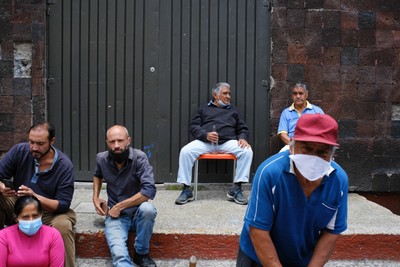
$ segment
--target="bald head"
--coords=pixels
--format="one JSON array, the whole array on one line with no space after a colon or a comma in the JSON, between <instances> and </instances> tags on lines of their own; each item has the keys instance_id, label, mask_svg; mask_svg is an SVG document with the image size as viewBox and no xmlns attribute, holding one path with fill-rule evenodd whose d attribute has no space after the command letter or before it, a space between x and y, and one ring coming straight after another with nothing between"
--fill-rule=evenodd
<instances>
[{"instance_id":1,"label":"bald head","mask_svg":"<svg viewBox=\"0 0 400 267\"><path fill-rule=\"evenodd\" d=\"M106 135L106 139L108 139L109 133L117 131L119 132L121 131L125 133L127 137L129 137L129 133L127 129L127 128L122 125L115 125L113 126L112 126L107 130Z\"/></svg>"},{"instance_id":2,"label":"bald head","mask_svg":"<svg viewBox=\"0 0 400 267\"><path fill-rule=\"evenodd\" d=\"M112 151L116 152L120 152L124 150L130 145L131 141L128 131L125 126L119 125L114 125L107 130L106 136L106 140L108 148Z\"/></svg>"}]
</instances>

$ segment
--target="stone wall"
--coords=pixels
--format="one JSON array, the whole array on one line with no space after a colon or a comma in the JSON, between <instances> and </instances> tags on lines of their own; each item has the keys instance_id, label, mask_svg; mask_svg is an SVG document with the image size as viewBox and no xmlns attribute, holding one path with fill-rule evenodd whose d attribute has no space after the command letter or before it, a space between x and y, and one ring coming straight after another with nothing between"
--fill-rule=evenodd
<instances>
[{"instance_id":1,"label":"stone wall","mask_svg":"<svg viewBox=\"0 0 400 267\"><path fill-rule=\"evenodd\" d=\"M394 0L302 0L274 0L272 13L271 112L271 135L276 133L280 113L290 103L289 87L297 81L305 82L309 87L309 101L322 107L325 112L338 120L341 146L335 158L349 174L350 182L350 190L371 191L400 191L400 12L400 1Z\"/></svg>"},{"instance_id":2,"label":"stone wall","mask_svg":"<svg viewBox=\"0 0 400 267\"><path fill-rule=\"evenodd\" d=\"M29 1L22 1L10 0L8 1L0 1L0 154L2 154L10 148L13 144L26 140L26 133L33 122L44 120L46 112L45 107L46 92L45 87L45 40L46 36L45 13L45 0Z\"/></svg>"}]
</instances>

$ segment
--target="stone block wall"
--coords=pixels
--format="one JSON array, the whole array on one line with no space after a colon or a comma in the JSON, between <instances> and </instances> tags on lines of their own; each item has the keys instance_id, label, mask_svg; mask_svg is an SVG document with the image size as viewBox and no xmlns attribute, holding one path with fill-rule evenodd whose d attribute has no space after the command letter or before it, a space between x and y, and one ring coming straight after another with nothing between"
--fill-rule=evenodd
<instances>
[{"instance_id":1,"label":"stone block wall","mask_svg":"<svg viewBox=\"0 0 400 267\"><path fill-rule=\"evenodd\" d=\"M45 87L45 45L46 39L45 10L46 6L44 0L32 1L24 1L11 0L7 1L0 1L0 155L6 151L14 144L26 140L26 134L33 122L44 120L46 112L45 107L46 94Z\"/></svg>"},{"instance_id":2,"label":"stone block wall","mask_svg":"<svg viewBox=\"0 0 400 267\"><path fill-rule=\"evenodd\" d=\"M341 146L335 158L349 174L351 191L400 191L400 16L400 1L394 0L290 0L274 0L272 12L271 91L271 136L276 133L280 114L283 109L291 104L289 87L298 81L305 82L309 87L309 99L311 103L318 105L327 113L338 120Z\"/></svg>"}]
</instances>

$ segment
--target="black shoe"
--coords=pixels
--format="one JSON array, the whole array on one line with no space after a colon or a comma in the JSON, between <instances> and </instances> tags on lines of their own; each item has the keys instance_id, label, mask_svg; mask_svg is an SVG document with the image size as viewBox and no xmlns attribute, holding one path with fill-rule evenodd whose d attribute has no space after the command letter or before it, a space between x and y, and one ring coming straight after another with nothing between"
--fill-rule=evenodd
<instances>
[{"instance_id":1,"label":"black shoe","mask_svg":"<svg viewBox=\"0 0 400 267\"><path fill-rule=\"evenodd\" d=\"M242 205L246 205L248 204L248 200L247 199L243 194L241 187L235 186L230 187L228 190L227 196L229 201L233 201L238 204Z\"/></svg>"},{"instance_id":2,"label":"black shoe","mask_svg":"<svg viewBox=\"0 0 400 267\"><path fill-rule=\"evenodd\" d=\"M190 188L191 187L184 187L179 197L176 199L175 204L181 205L193 200L194 198L192 191Z\"/></svg>"},{"instance_id":3,"label":"black shoe","mask_svg":"<svg viewBox=\"0 0 400 267\"><path fill-rule=\"evenodd\" d=\"M141 255L136 253L134 254L133 263L137 265L135 266L146 267L156 267L156 263L154 261L149 255L150 254Z\"/></svg>"}]
</instances>

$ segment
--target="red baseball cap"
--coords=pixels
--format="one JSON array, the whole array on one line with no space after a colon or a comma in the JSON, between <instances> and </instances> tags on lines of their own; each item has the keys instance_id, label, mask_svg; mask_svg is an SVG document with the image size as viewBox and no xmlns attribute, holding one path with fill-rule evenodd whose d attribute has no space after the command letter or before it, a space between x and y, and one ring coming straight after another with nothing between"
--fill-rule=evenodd
<instances>
[{"instance_id":1,"label":"red baseball cap","mask_svg":"<svg viewBox=\"0 0 400 267\"><path fill-rule=\"evenodd\" d=\"M338 124L335 119L328 115L324 114L303 114L297 122L293 139L297 141L316 142L336 146L340 146L337 142L338 136Z\"/></svg>"}]
</instances>

